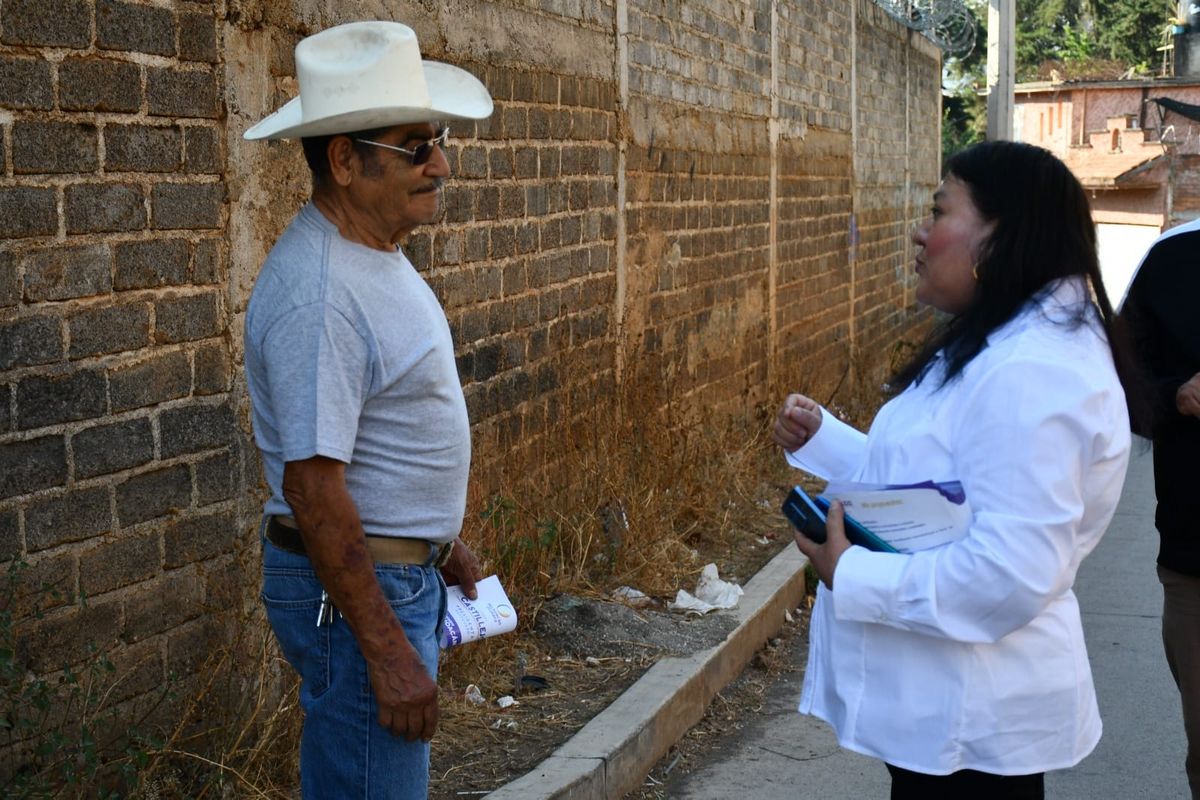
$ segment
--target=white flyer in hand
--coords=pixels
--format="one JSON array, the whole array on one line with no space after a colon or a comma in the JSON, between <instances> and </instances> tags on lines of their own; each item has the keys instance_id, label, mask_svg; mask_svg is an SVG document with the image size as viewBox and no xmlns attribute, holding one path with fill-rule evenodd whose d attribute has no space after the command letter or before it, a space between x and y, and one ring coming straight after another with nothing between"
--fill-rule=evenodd
<instances>
[{"instance_id":1,"label":"white flyer in hand","mask_svg":"<svg viewBox=\"0 0 1200 800\"><path fill-rule=\"evenodd\" d=\"M512 631L517 625L517 614L497 576L492 575L476 583L478 600L467 599L459 586L447 587L447 606L440 643L441 647L445 648Z\"/></svg>"},{"instance_id":2,"label":"white flyer in hand","mask_svg":"<svg viewBox=\"0 0 1200 800\"><path fill-rule=\"evenodd\" d=\"M829 483L822 495L831 500L840 500L851 517L901 552L914 552L950 543L965 536L972 518L972 511L959 481L939 482L929 481L906 485L879 485L836 481Z\"/></svg>"}]
</instances>

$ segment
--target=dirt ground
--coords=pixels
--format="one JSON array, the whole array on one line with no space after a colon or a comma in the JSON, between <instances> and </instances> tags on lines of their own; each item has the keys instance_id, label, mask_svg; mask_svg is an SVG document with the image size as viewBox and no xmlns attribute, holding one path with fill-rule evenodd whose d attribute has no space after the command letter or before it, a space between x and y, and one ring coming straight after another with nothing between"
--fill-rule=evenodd
<instances>
[{"instance_id":1,"label":"dirt ground","mask_svg":"<svg viewBox=\"0 0 1200 800\"><path fill-rule=\"evenodd\" d=\"M443 682L442 721L431 755L431 800L456 800L482 796L531 770L633 683L661 657L694 653L719 642L733 626L732 619L714 612L700 618L666 610L665 602L674 598L655 598L653 607L634 608L610 598L562 595L548 599L535 612L535 619L507 641L491 662L500 675L478 684L485 702L475 706L466 697L467 687ZM721 578L743 585L792 539L773 503L763 503L760 518L750 521L736 539L719 552L701 552L700 563L717 563ZM718 714L730 702L753 703L756 689L770 672L786 661L774 655L790 632L783 631L778 642L765 648L742 677L714 701L708 715ZM660 764L659 771L686 770L690 751L704 742L704 721L667 756L676 761L671 770ZM504 709L496 703L503 691L518 702Z\"/></svg>"}]
</instances>

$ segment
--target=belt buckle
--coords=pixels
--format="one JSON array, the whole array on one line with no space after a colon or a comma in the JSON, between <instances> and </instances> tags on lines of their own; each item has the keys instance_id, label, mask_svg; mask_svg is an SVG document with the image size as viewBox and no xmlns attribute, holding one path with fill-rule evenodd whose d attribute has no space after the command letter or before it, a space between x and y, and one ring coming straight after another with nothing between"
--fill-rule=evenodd
<instances>
[{"instance_id":1,"label":"belt buckle","mask_svg":"<svg viewBox=\"0 0 1200 800\"><path fill-rule=\"evenodd\" d=\"M433 545L435 552L431 565L436 568L442 568L448 562L454 546L454 541L452 540L439 546Z\"/></svg>"}]
</instances>

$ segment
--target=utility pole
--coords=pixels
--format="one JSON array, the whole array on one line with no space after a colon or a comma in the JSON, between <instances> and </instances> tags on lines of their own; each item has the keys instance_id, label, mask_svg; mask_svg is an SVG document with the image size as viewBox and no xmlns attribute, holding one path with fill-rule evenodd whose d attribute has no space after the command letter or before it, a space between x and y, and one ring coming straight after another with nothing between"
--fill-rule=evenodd
<instances>
[{"instance_id":1,"label":"utility pole","mask_svg":"<svg viewBox=\"0 0 1200 800\"><path fill-rule=\"evenodd\" d=\"M1015 0L988 0L987 38L987 140L1010 140L1013 136L1013 101L1015 66Z\"/></svg>"}]
</instances>

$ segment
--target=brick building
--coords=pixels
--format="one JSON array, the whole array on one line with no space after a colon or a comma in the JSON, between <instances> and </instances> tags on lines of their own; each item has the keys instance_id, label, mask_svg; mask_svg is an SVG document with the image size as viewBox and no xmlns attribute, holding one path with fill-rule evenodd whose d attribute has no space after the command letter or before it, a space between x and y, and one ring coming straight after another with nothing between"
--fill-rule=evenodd
<instances>
[{"instance_id":1,"label":"brick building","mask_svg":"<svg viewBox=\"0 0 1200 800\"><path fill-rule=\"evenodd\" d=\"M1200 121L1179 112L1172 104L1200 105L1200 76L1144 80L1044 82L1017 85L1015 90L1014 138L1044 147L1060 156L1089 191L1097 228L1102 266L1109 292L1119 298L1143 253L1161 231L1200 215Z\"/></svg>"},{"instance_id":2,"label":"brick building","mask_svg":"<svg viewBox=\"0 0 1200 800\"><path fill-rule=\"evenodd\" d=\"M173 673L188 674L220 628L213 613L254 593L255 530L263 489L250 434L241 366L242 315L262 257L307 194L308 175L296 143L246 143L240 133L295 93L291 51L299 38L326 26L366 16L385 16L414 25L427 56L461 65L482 77L497 102L491 121L455 133L444 223L413 235L406 249L448 309L473 426L475 498L505 467L507 457L576 415L608 413L605 399L634 367L671 373L672 402L702 418L747 414L801 381L819 394L843 383L847 367L883 360L915 319L908 233L938 180L939 53L866 0L660 2L656 0L285 2L270 0L0 0L0 560L28 562L30 583L56 587L38 619L17 606L19 659L39 674L83 660L97 647L127 676L114 699L137 698Z\"/></svg>"}]
</instances>

